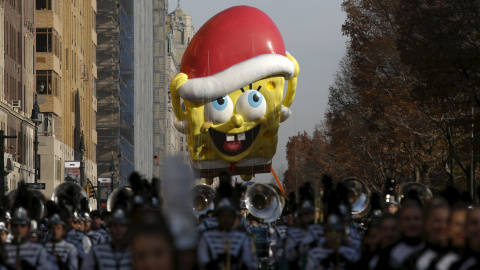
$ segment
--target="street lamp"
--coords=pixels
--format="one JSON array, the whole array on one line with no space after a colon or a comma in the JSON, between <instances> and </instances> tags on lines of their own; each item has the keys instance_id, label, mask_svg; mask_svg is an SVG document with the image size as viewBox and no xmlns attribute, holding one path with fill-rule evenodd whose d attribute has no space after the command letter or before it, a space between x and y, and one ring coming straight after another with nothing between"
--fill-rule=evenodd
<instances>
[{"instance_id":1,"label":"street lamp","mask_svg":"<svg viewBox=\"0 0 480 270\"><path fill-rule=\"evenodd\" d=\"M37 155L39 142L38 139L38 124L42 124L42 119L40 115L40 108L37 101L37 96L35 93L35 101L32 109L31 118L32 122L34 122L35 126L35 135L33 145L34 143L34 161L35 171L34 178L35 176L34 183L36 183L39 178L38 171L38 160Z\"/></svg>"},{"instance_id":2,"label":"street lamp","mask_svg":"<svg viewBox=\"0 0 480 270\"><path fill-rule=\"evenodd\" d=\"M81 155L80 158L80 184L82 187L85 186L84 173L85 166L84 162L84 158L85 148L83 131L82 131L80 139L79 150Z\"/></svg>"},{"instance_id":3,"label":"street lamp","mask_svg":"<svg viewBox=\"0 0 480 270\"><path fill-rule=\"evenodd\" d=\"M111 190L113 193L114 187L114 177L116 173L116 167L115 169L114 159L113 155L112 155L110 167L111 179Z\"/></svg>"}]
</instances>

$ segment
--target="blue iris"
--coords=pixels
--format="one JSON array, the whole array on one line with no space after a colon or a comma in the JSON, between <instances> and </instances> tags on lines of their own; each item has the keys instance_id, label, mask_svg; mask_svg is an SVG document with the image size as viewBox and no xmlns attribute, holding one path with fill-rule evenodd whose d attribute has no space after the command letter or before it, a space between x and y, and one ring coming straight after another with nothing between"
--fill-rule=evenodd
<instances>
[{"instance_id":1,"label":"blue iris","mask_svg":"<svg viewBox=\"0 0 480 270\"><path fill-rule=\"evenodd\" d=\"M249 105L254 108L255 108L259 107L262 103L263 99L263 95L260 92L256 91L251 91L253 92L249 93L248 98Z\"/></svg>"},{"instance_id":2,"label":"blue iris","mask_svg":"<svg viewBox=\"0 0 480 270\"><path fill-rule=\"evenodd\" d=\"M226 107L227 109L228 101L228 100L226 96L217 99L213 101L212 102L213 107L218 111L223 111Z\"/></svg>"}]
</instances>

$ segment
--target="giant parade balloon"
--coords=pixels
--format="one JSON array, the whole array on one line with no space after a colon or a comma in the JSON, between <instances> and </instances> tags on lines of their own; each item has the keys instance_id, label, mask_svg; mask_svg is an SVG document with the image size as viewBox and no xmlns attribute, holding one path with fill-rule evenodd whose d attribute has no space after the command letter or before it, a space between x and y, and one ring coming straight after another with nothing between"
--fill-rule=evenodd
<instances>
[{"instance_id":1,"label":"giant parade balloon","mask_svg":"<svg viewBox=\"0 0 480 270\"><path fill-rule=\"evenodd\" d=\"M198 177L216 177L219 171L227 169L233 174L242 175L250 175L270 172L272 159L276 152L278 138L277 133L281 122L285 121L291 114L290 108L295 96L299 67L295 58L286 52L283 39L276 25L264 12L250 6L236 6L220 12L205 23L194 36L184 53L179 72L171 82L170 89L175 117L174 125L177 130L187 135L188 148L192 165ZM284 98L284 88L288 80L287 91Z\"/></svg>"}]
</instances>

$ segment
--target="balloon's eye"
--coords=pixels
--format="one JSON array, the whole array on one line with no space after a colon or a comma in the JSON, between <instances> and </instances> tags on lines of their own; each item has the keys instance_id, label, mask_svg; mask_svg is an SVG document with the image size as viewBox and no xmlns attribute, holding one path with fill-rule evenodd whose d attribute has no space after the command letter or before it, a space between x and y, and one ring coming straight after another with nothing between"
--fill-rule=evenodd
<instances>
[{"instance_id":1,"label":"balloon's eye","mask_svg":"<svg viewBox=\"0 0 480 270\"><path fill-rule=\"evenodd\" d=\"M229 96L225 96L214 100L211 102L205 105L205 110L204 115L207 121L212 122L217 124L227 122L231 117L233 113L233 103Z\"/></svg>"},{"instance_id":2,"label":"balloon's eye","mask_svg":"<svg viewBox=\"0 0 480 270\"><path fill-rule=\"evenodd\" d=\"M220 111L224 110L227 106L228 104L226 100L226 97L222 97L217 99L212 102L213 105L216 110Z\"/></svg>"},{"instance_id":3,"label":"balloon's eye","mask_svg":"<svg viewBox=\"0 0 480 270\"><path fill-rule=\"evenodd\" d=\"M253 90L248 90L243 93L239 98L237 102L236 107L237 113L241 114L243 118L247 121L255 121L264 116L266 109L267 104L263 95L259 91Z\"/></svg>"},{"instance_id":4,"label":"balloon's eye","mask_svg":"<svg viewBox=\"0 0 480 270\"><path fill-rule=\"evenodd\" d=\"M263 96L260 92L256 91L255 91L248 93L248 99L249 105L253 108L257 108L262 105L263 97Z\"/></svg>"}]
</instances>

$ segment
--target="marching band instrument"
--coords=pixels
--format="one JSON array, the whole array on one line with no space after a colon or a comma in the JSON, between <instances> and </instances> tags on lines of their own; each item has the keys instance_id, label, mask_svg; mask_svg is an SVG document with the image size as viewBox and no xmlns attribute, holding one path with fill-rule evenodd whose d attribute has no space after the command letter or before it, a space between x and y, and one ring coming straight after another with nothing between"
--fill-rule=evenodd
<instances>
[{"instance_id":1,"label":"marching band instrument","mask_svg":"<svg viewBox=\"0 0 480 270\"><path fill-rule=\"evenodd\" d=\"M35 219L40 220L42 219L45 213L44 204L46 200L45 196L38 190L30 190L30 191L38 201L38 205L40 205L39 210L35 215ZM7 195L10 205L14 205L14 201L17 196L18 190L16 189L12 189Z\"/></svg>"},{"instance_id":2,"label":"marching band instrument","mask_svg":"<svg viewBox=\"0 0 480 270\"><path fill-rule=\"evenodd\" d=\"M341 182L349 191L348 195L348 199L351 206L352 219L360 219L364 217L369 213L370 209L370 198L371 192L370 190L363 181L357 178L353 177L348 177L341 180Z\"/></svg>"},{"instance_id":3,"label":"marching band instrument","mask_svg":"<svg viewBox=\"0 0 480 270\"><path fill-rule=\"evenodd\" d=\"M191 191L191 193L193 213L198 217L203 214L206 214L207 211L212 210L214 205L213 202L216 195L215 190L209 186L205 185L196 185Z\"/></svg>"},{"instance_id":4,"label":"marching band instrument","mask_svg":"<svg viewBox=\"0 0 480 270\"><path fill-rule=\"evenodd\" d=\"M252 215L261 219L264 219L264 222L270 222L274 221L279 218L282 212L284 203L283 196L275 188L270 185L257 183L249 187L245 195L246 202L246 206Z\"/></svg>"},{"instance_id":5,"label":"marching band instrument","mask_svg":"<svg viewBox=\"0 0 480 270\"><path fill-rule=\"evenodd\" d=\"M108 198L107 203L107 209L108 211L112 211L115 204L117 200L118 195L124 191L131 196L133 195L133 193L132 189L128 186L120 186L113 191Z\"/></svg>"},{"instance_id":6,"label":"marching band instrument","mask_svg":"<svg viewBox=\"0 0 480 270\"><path fill-rule=\"evenodd\" d=\"M400 191L400 201L409 195L407 194L413 191L416 192L422 204L424 204L429 200L430 200L433 195L430 189L425 185L420 183L414 182L407 182L402 185Z\"/></svg>"}]
</instances>

